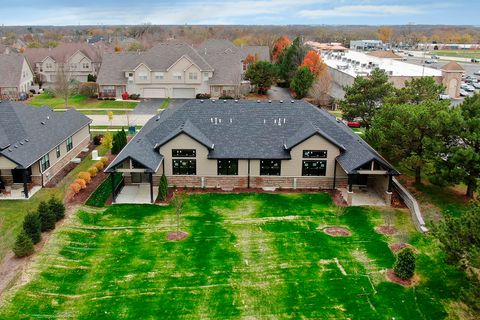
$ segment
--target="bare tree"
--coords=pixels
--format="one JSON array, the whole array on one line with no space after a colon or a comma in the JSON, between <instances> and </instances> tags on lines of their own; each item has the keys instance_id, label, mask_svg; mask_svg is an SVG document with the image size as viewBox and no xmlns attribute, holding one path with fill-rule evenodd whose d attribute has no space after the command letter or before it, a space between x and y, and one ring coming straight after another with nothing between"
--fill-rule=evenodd
<instances>
[{"instance_id":1,"label":"bare tree","mask_svg":"<svg viewBox=\"0 0 480 320\"><path fill-rule=\"evenodd\" d=\"M65 103L65 107L68 108L68 102L70 96L76 93L78 87L73 77L69 67L61 63L57 69L55 81L52 88L53 92L55 96L64 99Z\"/></svg>"},{"instance_id":2,"label":"bare tree","mask_svg":"<svg viewBox=\"0 0 480 320\"><path fill-rule=\"evenodd\" d=\"M313 102L317 105L323 105L327 104L331 97L329 96L332 85L332 77L329 71L325 70L318 78L310 90L310 95L313 99Z\"/></svg>"}]
</instances>

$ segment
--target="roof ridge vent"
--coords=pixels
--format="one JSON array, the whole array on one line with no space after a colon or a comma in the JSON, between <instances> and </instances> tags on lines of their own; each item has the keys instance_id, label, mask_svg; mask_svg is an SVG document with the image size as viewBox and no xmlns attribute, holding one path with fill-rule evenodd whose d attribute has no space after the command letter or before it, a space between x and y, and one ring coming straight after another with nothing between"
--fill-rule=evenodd
<instances>
[{"instance_id":1,"label":"roof ridge vent","mask_svg":"<svg viewBox=\"0 0 480 320\"><path fill-rule=\"evenodd\" d=\"M215 99L212 99L211 102L214 103L215 103Z\"/></svg>"},{"instance_id":2,"label":"roof ridge vent","mask_svg":"<svg viewBox=\"0 0 480 320\"><path fill-rule=\"evenodd\" d=\"M236 102L234 103L238 103L238 99L233 100Z\"/></svg>"},{"instance_id":3,"label":"roof ridge vent","mask_svg":"<svg viewBox=\"0 0 480 320\"><path fill-rule=\"evenodd\" d=\"M260 100L256 100L257 103L260 103Z\"/></svg>"},{"instance_id":4,"label":"roof ridge vent","mask_svg":"<svg viewBox=\"0 0 480 320\"><path fill-rule=\"evenodd\" d=\"M202 99L201 98L200 103L204 103L204 100Z\"/></svg>"},{"instance_id":5,"label":"roof ridge vent","mask_svg":"<svg viewBox=\"0 0 480 320\"><path fill-rule=\"evenodd\" d=\"M40 123L43 125L47 124L43 121Z\"/></svg>"},{"instance_id":6,"label":"roof ridge vent","mask_svg":"<svg viewBox=\"0 0 480 320\"><path fill-rule=\"evenodd\" d=\"M293 103L294 103L294 102L293 98L290 102Z\"/></svg>"},{"instance_id":7,"label":"roof ridge vent","mask_svg":"<svg viewBox=\"0 0 480 320\"><path fill-rule=\"evenodd\" d=\"M228 100L224 99L223 102L226 103L227 101Z\"/></svg>"},{"instance_id":8,"label":"roof ridge vent","mask_svg":"<svg viewBox=\"0 0 480 320\"><path fill-rule=\"evenodd\" d=\"M283 100L279 100L280 104L281 103L285 102Z\"/></svg>"},{"instance_id":9,"label":"roof ridge vent","mask_svg":"<svg viewBox=\"0 0 480 320\"><path fill-rule=\"evenodd\" d=\"M269 98L268 103L272 103L272 99L271 101Z\"/></svg>"}]
</instances>

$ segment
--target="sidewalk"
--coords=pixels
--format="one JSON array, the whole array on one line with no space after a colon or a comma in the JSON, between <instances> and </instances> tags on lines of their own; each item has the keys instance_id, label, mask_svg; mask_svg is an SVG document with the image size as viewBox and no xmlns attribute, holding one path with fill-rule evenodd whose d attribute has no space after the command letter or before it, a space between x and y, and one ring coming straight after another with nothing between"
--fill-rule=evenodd
<instances>
[{"instance_id":1,"label":"sidewalk","mask_svg":"<svg viewBox=\"0 0 480 320\"><path fill-rule=\"evenodd\" d=\"M85 115L93 120L91 126L110 126L108 125L117 126L143 126L148 120L154 116L153 114L139 115L125 115L114 115L112 121L109 120L107 115Z\"/></svg>"}]
</instances>

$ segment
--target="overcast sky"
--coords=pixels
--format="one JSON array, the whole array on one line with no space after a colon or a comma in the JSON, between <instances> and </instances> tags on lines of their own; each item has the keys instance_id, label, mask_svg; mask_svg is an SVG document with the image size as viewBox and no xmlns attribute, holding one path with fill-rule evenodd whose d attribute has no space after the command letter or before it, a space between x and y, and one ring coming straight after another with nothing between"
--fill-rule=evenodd
<instances>
[{"instance_id":1,"label":"overcast sky","mask_svg":"<svg viewBox=\"0 0 480 320\"><path fill-rule=\"evenodd\" d=\"M74 0L24 0L20 1L0 0L0 24L7 25L65 25L134 24L150 23L157 24L322 24L359 24L380 25L413 23L418 24L454 24L479 25L480 1L476 0L277 0L226 0L204 1L182 0Z\"/></svg>"}]
</instances>

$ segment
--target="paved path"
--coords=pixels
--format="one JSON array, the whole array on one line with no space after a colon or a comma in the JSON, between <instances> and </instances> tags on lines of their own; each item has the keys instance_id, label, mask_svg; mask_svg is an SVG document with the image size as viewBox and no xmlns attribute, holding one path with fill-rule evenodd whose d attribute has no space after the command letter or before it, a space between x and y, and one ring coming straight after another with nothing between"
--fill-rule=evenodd
<instances>
[{"instance_id":1,"label":"paved path","mask_svg":"<svg viewBox=\"0 0 480 320\"><path fill-rule=\"evenodd\" d=\"M157 98L159 99L148 99L142 100L132 112L132 115L143 115L147 114L152 115L157 114L159 108L162 104L165 99L161 98ZM171 99L170 102L170 106L178 106L185 103L185 102L189 100L190 99Z\"/></svg>"},{"instance_id":2,"label":"paved path","mask_svg":"<svg viewBox=\"0 0 480 320\"><path fill-rule=\"evenodd\" d=\"M272 86L270 90L267 92L269 99L274 100L282 100L287 101L292 99L288 88L283 88L275 86Z\"/></svg>"},{"instance_id":3,"label":"paved path","mask_svg":"<svg viewBox=\"0 0 480 320\"><path fill-rule=\"evenodd\" d=\"M137 115L132 114L128 115L114 115L112 121L110 122L107 115L86 115L93 120L91 126L107 126L111 125L116 126L129 126L127 125L143 126L148 120L154 116L153 114Z\"/></svg>"}]
</instances>

